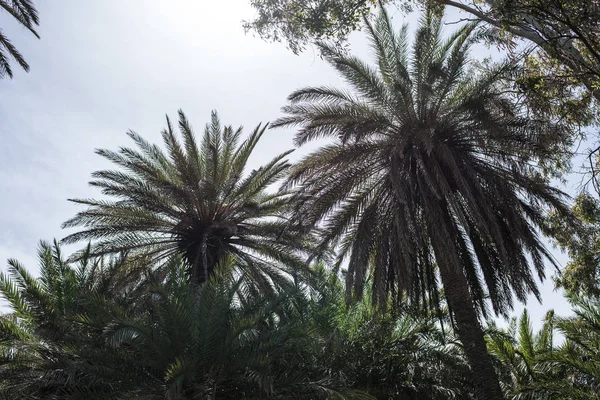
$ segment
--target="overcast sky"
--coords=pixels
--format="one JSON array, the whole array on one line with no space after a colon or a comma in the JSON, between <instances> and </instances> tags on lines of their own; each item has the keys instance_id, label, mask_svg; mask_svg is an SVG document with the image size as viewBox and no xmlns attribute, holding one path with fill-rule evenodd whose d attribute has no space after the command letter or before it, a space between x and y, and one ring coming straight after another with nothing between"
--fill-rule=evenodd
<instances>
[{"instance_id":1,"label":"overcast sky","mask_svg":"<svg viewBox=\"0 0 600 400\"><path fill-rule=\"evenodd\" d=\"M107 165L92 152L96 148L113 148L130 144L124 133L130 128L153 142L159 142L165 114L173 116L181 107L197 131L202 130L213 109L218 110L223 124L244 125L247 132L257 124L277 118L288 94L299 87L319 84L339 85L343 84L331 68L310 49L296 57L281 44L266 43L243 32L240 21L253 15L247 0L127 0L73 0L37 1L41 24L39 31L42 39L38 40L4 14L0 14L0 26L26 58L31 66L30 74L17 69L13 80L0 80L0 228L0 269L5 269L3 261L10 257L19 259L34 271L38 269L35 255L38 241L65 237L59 225L79 209L66 198L98 196L87 185L91 172ZM278 130L266 133L251 162L254 168L274 155L292 147L292 131ZM544 305L533 300L528 303L536 327L547 309L554 308L561 315L569 311L561 294L553 291L553 283L547 280L542 289ZM368 59L370 54L360 32L352 37L353 53ZM415 24L414 18L394 12L394 22ZM566 257L555 250L556 257L564 264ZM293 154L293 158L304 153L303 149Z\"/></svg>"}]
</instances>

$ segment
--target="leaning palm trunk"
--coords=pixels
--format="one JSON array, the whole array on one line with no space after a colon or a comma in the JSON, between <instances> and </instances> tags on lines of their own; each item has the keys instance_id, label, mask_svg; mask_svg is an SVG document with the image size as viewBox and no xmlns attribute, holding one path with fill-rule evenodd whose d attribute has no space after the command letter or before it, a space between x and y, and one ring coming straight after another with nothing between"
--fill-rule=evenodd
<instances>
[{"instance_id":1,"label":"leaning palm trunk","mask_svg":"<svg viewBox=\"0 0 600 400\"><path fill-rule=\"evenodd\" d=\"M477 32L477 24L466 25L447 38L443 38L441 17L432 10L426 12L416 33L412 54L408 54L407 26L397 35L383 9L374 24L367 20L366 28L376 57L377 68L322 44L322 51L326 58L349 83L353 91L324 87L299 89L289 97L291 104L283 108L287 115L276 122L275 126L299 126L295 144L300 145L321 137L333 137L334 141L312 153L292 168L288 184L296 190L296 217L302 224L319 224L322 250L338 248L338 267L347 260L346 288L348 299L360 297L367 279L371 279L374 301L384 307L392 296L397 302L407 298L415 304L436 304L440 280L473 373L477 398L482 400L503 398L498 379L485 346L479 315L486 317L489 302L496 314L506 315L512 308L514 295L523 302L531 292L539 297L533 271L541 278L544 274L544 259L552 259L537 234L547 207L568 213L563 193L551 187L531 167L537 160L553 157L565 133L562 127L524 112L505 91L504 73L511 66L504 66L488 74L476 75L466 69L470 44L487 32Z\"/></svg>"},{"instance_id":2,"label":"leaning palm trunk","mask_svg":"<svg viewBox=\"0 0 600 400\"><path fill-rule=\"evenodd\" d=\"M461 269L443 262L438 262L443 287L449 307L453 314L458 336L464 347L464 351L472 371L472 378L475 388L475 398L480 399L503 399L498 377L494 369L487 351L484 334L477 317L477 313L469 291L468 281ZM436 255L437 260L443 258Z\"/></svg>"},{"instance_id":3,"label":"leaning palm trunk","mask_svg":"<svg viewBox=\"0 0 600 400\"><path fill-rule=\"evenodd\" d=\"M472 371L472 377L475 387L475 398L480 399L504 399L500 387L498 377L491 362L491 358L487 352L483 331L479 323L476 310L470 296L468 283L462 271L443 264L439 264L443 285L448 303L453 312L457 329L458 336L464 346L464 351Z\"/></svg>"},{"instance_id":4,"label":"leaning palm trunk","mask_svg":"<svg viewBox=\"0 0 600 400\"><path fill-rule=\"evenodd\" d=\"M476 399L500 400L504 398L500 387L499 380L488 353L483 330L479 322L476 308L469 289L469 283L462 266L456 255L461 252L456 246L453 238L457 237L457 232L453 232L454 225L449 214L445 212L447 209L446 204L439 203L441 220L430 220L430 229L432 237L433 249L439 270L444 291L449 308L453 315L457 334L463 345L464 351L472 371L472 379L474 383Z\"/></svg>"}]
</instances>

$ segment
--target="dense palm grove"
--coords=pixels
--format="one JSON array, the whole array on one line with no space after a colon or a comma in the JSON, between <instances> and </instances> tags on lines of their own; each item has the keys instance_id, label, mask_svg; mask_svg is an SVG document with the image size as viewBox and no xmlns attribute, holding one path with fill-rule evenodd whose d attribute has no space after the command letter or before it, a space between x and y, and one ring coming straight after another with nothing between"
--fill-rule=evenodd
<instances>
[{"instance_id":1,"label":"dense palm grove","mask_svg":"<svg viewBox=\"0 0 600 400\"><path fill-rule=\"evenodd\" d=\"M101 199L72 199L81 210L62 227L75 230L61 241L39 243L39 276L13 258L0 276L0 293L11 309L0 317L0 399L198 399L281 398L334 399L600 399L600 308L598 274L600 205L590 194L581 194L570 208L569 197L551 184L550 166L562 163L572 136L572 126L514 96L513 83L518 67L510 62L485 69L472 67L468 50L476 43L495 40L495 33L472 22L445 36L440 8L426 7L412 39L407 26L396 30L382 5L377 17L365 20L365 30L376 58L370 64L335 46L319 43L321 54L348 84L348 89L326 86L297 89L271 128L294 127L297 147L325 137L329 142L292 164L286 151L248 172L247 162L269 125L259 125L249 133L221 123L215 111L200 134L180 110L176 124L167 118L162 145L150 143L132 130L127 134L136 146L97 150L114 168L94 172L90 185L100 189ZM574 316L564 318L549 311L537 333L527 311L501 329L492 317L510 317L515 300L524 301L530 293L540 297L535 279L544 277L546 264L557 264L541 240L544 232L569 252L572 261L556 281L568 294ZM0 2L1 6L30 29L39 21L29 1ZM25 69L28 64L0 33L0 42ZM0 51L0 75L12 76L6 53ZM83 249L64 255L67 244Z\"/></svg>"}]
</instances>

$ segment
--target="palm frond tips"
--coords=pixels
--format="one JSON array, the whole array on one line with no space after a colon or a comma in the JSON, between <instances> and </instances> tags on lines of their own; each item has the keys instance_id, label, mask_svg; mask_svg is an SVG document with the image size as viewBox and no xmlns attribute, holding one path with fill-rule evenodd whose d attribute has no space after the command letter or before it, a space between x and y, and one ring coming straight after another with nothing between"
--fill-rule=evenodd
<instances>
[{"instance_id":1,"label":"palm frond tips","mask_svg":"<svg viewBox=\"0 0 600 400\"><path fill-rule=\"evenodd\" d=\"M34 28L39 24L39 15L32 1L28 0L0 0L0 10L6 13L15 19L21 25L27 29L38 38L40 37ZM11 59L17 62L18 65L26 71L29 71L29 65L25 60L23 56L0 29L0 79L6 77L13 78L13 71L11 65Z\"/></svg>"}]
</instances>

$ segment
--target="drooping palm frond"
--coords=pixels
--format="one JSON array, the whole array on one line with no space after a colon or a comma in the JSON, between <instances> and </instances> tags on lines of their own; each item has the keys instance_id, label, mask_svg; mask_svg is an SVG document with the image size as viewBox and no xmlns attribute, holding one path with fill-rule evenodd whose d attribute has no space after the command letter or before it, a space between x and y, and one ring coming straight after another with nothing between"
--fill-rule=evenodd
<instances>
[{"instance_id":1,"label":"drooping palm frond","mask_svg":"<svg viewBox=\"0 0 600 400\"><path fill-rule=\"evenodd\" d=\"M39 16L37 11L31 0L0 0L0 11L6 12L19 22L19 24L26 28L39 39L39 35L34 28L39 25ZM13 72L10 63L10 58L14 59L25 71L29 71L29 66L22 55L0 29L0 79L7 76L13 78Z\"/></svg>"},{"instance_id":2,"label":"drooping palm frond","mask_svg":"<svg viewBox=\"0 0 600 400\"><path fill-rule=\"evenodd\" d=\"M287 225L286 213L289 208L289 194L284 191L271 193L267 190L287 173L290 164L284 159L290 152L284 152L261 167L244 174L248 160L267 127L259 124L245 140L241 141L242 130L223 125L214 111L202 137L198 141L184 113L179 111L180 141L168 117L167 127L162 133L165 149L151 144L134 132L127 133L137 146L136 150L123 147L116 151L98 149L97 153L117 165L119 169L94 172L91 185L99 188L109 200L78 199L73 201L88 207L62 226L84 228L62 240L67 243L92 239L92 254L106 254L125 250L143 254L155 260L164 259L180 253L188 264L190 277L196 286L206 281L219 261L227 255L237 256L236 268L246 277L262 287L266 287L301 268L306 245Z\"/></svg>"},{"instance_id":3,"label":"drooping palm frond","mask_svg":"<svg viewBox=\"0 0 600 400\"><path fill-rule=\"evenodd\" d=\"M471 362L478 360L483 376L495 374L485 352L485 344L475 309L485 317L489 303L497 314L506 315L512 308L514 297L524 302L529 292L539 296L534 276L544 277L544 260L554 260L541 241L537 230L548 206L568 215L564 194L532 172L531 162L553 156L544 144L562 138L562 127L525 114L502 87L505 66L489 73L476 74L468 70L468 50L479 35L476 24L468 24L446 39L442 35L440 14L429 9L423 14L412 45L412 52L407 53L407 29L395 32L383 6L375 21L366 21L366 31L375 54L375 67L325 45L321 46L326 59L348 83L350 91L321 87L300 89L289 96L290 104L282 108L286 115L275 122L273 126L294 126L298 128L294 142L299 146L323 136L334 140L300 161L291 171L287 187L296 190L296 218L308 225L319 225L322 231L321 249L337 246L339 263L348 262L346 281L348 298L360 298L367 278L372 277L374 301L385 305L390 293L401 300L406 294L416 303L435 299L441 279L449 306L464 340L477 342L464 345L473 351ZM489 382L480 384L480 398L500 398L499 385ZM492 387L495 394L484 391Z\"/></svg>"}]
</instances>

